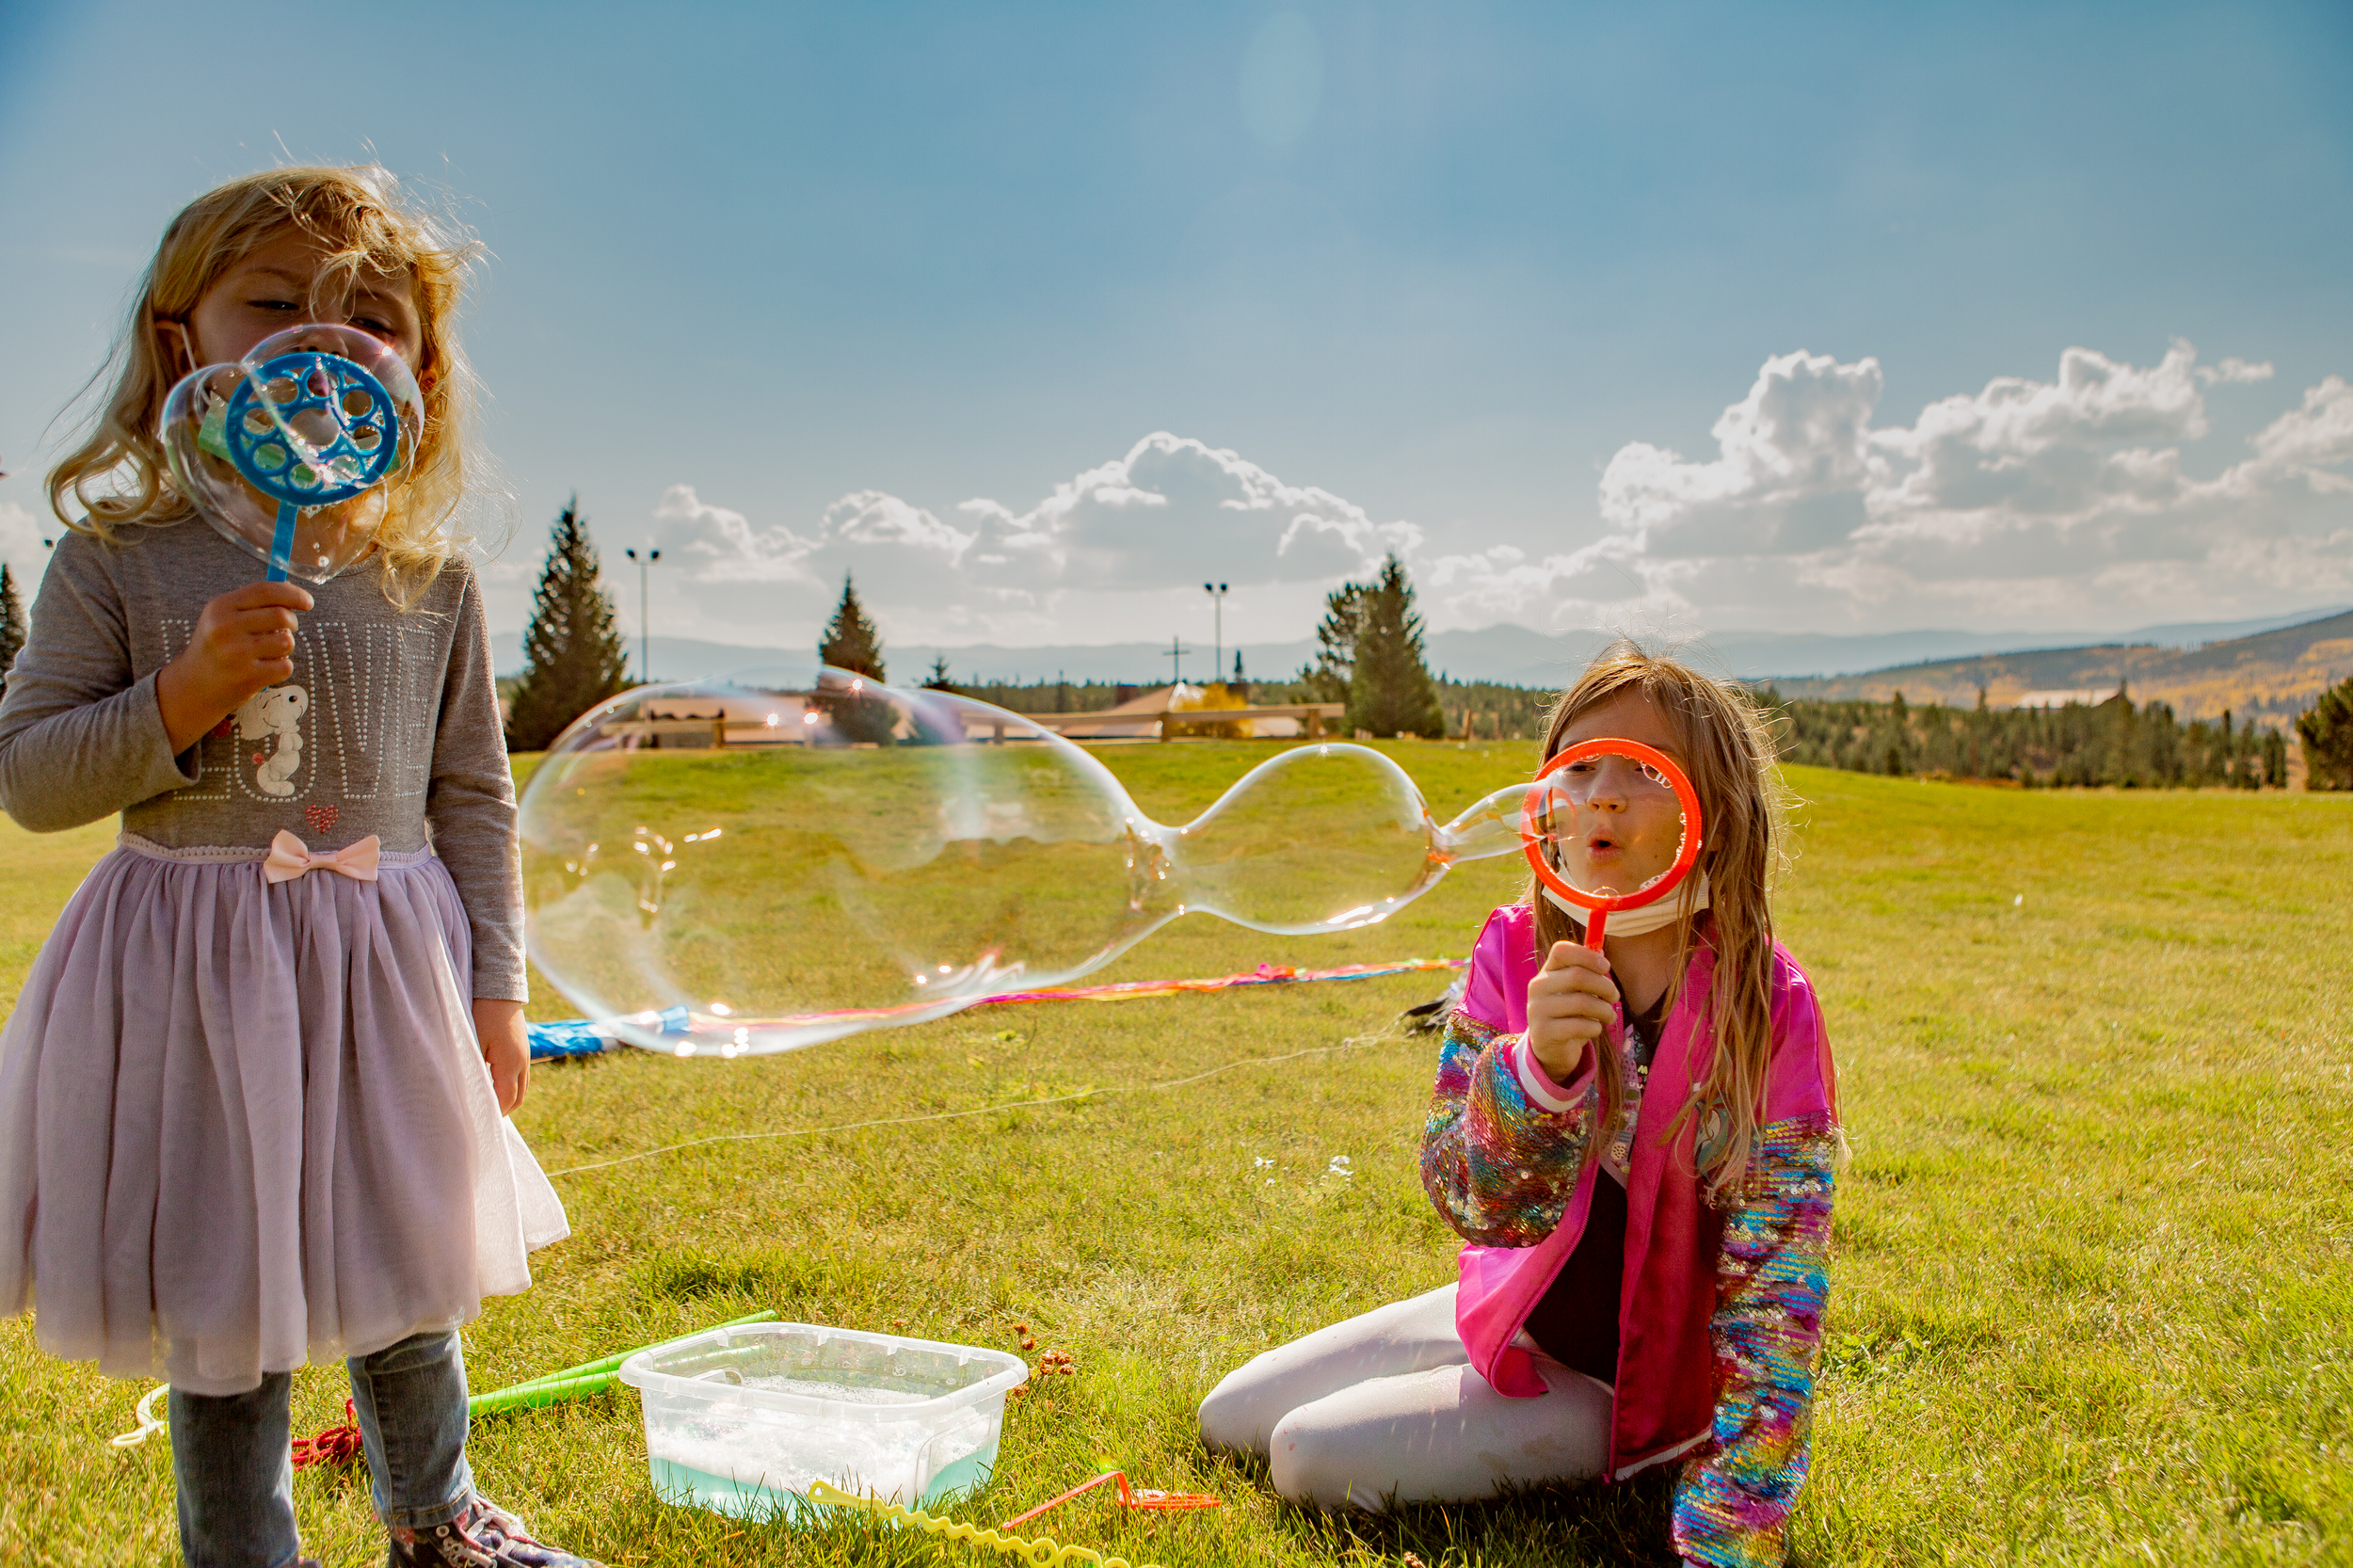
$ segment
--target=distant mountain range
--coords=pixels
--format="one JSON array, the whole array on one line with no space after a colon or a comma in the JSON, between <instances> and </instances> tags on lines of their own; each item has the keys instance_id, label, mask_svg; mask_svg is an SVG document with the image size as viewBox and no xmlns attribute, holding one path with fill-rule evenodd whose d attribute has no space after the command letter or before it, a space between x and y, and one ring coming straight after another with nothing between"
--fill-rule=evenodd
<instances>
[{"instance_id":1,"label":"distant mountain range","mask_svg":"<svg viewBox=\"0 0 2353 1568\"><path fill-rule=\"evenodd\" d=\"M2353 613L2340 613L2274 630L2185 648L2117 643L1998 654L1909 664L1859 675L1774 681L1783 696L1833 700L1886 700L1900 690L1908 701L1975 705L1979 690L1995 706L2062 704L2068 699L2103 700L2124 684L2135 702L2167 701L2180 718L2215 718L2227 709L2240 718L2284 718L2307 708L2324 689L2353 675Z\"/></svg>"},{"instance_id":2,"label":"distant mountain range","mask_svg":"<svg viewBox=\"0 0 2353 1568\"><path fill-rule=\"evenodd\" d=\"M2150 626L2124 633L1981 632L1938 630L1873 634L1822 634L1735 631L1692 637L1675 644L1684 655L1722 674L1752 680L1774 679L1787 691L1801 682L1900 668L1909 671L1979 656L2058 649L2096 649L2121 669L2114 651L2131 647L2178 650L2228 642L2345 613L2342 609L2310 611L2259 620ZM891 644L885 648L889 676L902 683L920 681L936 657L945 659L953 679L966 681L1041 680L1058 678L1145 683L1170 679L1172 664L1166 645L1128 643L1020 648ZM1557 688L1613 636L1608 631L1548 634L1510 623L1479 630L1441 632L1427 639L1429 665L1454 678L1541 688ZM663 680L694 680L767 664L798 663L812 658L813 649L748 647L656 635L651 642L652 670ZM1240 645L1246 673L1257 680L1288 679L1314 657L1313 640ZM520 634L505 633L493 637L495 664L503 676L521 673ZM1196 648L1184 655L1181 673L1195 680L1209 675L1209 650ZM2338 661L2353 674L2353 657Z\"/></svg>"}]
</instances>

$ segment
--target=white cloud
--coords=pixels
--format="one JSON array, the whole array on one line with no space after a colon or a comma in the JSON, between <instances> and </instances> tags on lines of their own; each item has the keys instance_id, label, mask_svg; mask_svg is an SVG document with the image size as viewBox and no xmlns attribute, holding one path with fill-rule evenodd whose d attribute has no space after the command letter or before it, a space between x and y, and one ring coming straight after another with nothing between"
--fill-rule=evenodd
<instances>
[{"instance_id":1,"label":"white cloud","mask_svg":"<svg viewBox=\"0 0 2353 1568\"><path fill-rule=\"evenodd\" d=\"M1822 546L1848 535L1864 520L1858 499L1870 466L1869 422L1884 382L1874 358L1849 366L1801 351L1768 360L1746 399L1726 408L1713 428L1720 455L1710 462L1688 462L1674 452L1646 443L1630 443L1612 456L1599 484L1604 520L1641 554L1657 558L1710 557L1730 553L1791 553Z\"/></svg>"},{"instance_id":2,"label":"white cloud","mask_svg":"<svg viewBox=\"0 0 2353 1568\"><path fill-rule=\"evenodd\" d=\"M2155 366L2136 367L2084 347L2066 350L2053 381L2009 376L1928 405L1911 425L1873 425L1883 382L1879 362L1796 353L1767 360L1749 393L1715 424L1716 456L1695 460L1647 442L1628 443L1609 461L1598 488L1604 537L1579 552L1471 573L1467 585L1502 602L1556 601L1556 625L1634 600L1713 625L1836 629L1953 619L1989 625L2112 623L2142 615L2200 619L2276 607L2281 598L2353 594L2353 482L2334 467L2353 458L2353 389L2332 376L2249 440L2255 454L2205 479L2193 474L2183 449L2210 433L2204 388L2261 382L2272 369L2233 359L2203 368L2190 344L2177 342ZM1594 563L1610 562L1641 584L1641 592L1589 596Z\"/></svg>"},{"instance_id":3,"label":"white cloud","mask_svg":"<svg viewBox=\"0 0 2353 1568\"><path fill-rule=\"evenodd\" d=\"M1255 583L1322 581L1367 569L1392 550L1410 554L1421 544L1422 531L1408 522L1377 523L1358 505L1320 488L1289 485L1234 452L1158 431L1137 442L1126 456L1062 483L1028 511L1017 513L995 501L968 500L958 509L984 525L988 552L1003 556L1003 584L1032 589L1129 589L1211 579Z\"/></svg>"},{"instance_id":4,"label":"white cloud","mask_svg":"<svg viewBox=\"0 0 2353 1568\"><path fill-rule=\"evenodd\" d=\"M825 513L823 533L845 543L903 547L937 552L952 563L958 561L978 536L942 522L930 512L882 491L862 490L840 497Z\"/></svg>"},{"instance_id":5,"label":"white cloud","mask_svg":"<svg viewBox=\"0 0 2353 1568\"><path fill-rule=\"evenodd\" d=\"M2249 362L2234 357L2228 357L2212 366L2199 366L2197 373L2200 380L2206 385L2249 383L2268 380L2275 375L2275 367L2269 362Z\"/></svg>"},{"instance_id":6,"label":"white cloud","mask_svg":"<svg viewBox=\"0 0 2353 1568\"><path fill-rule=\"evenodd\" d=\"M744 514L703 502L690 484L670 485L653 511L653 545L706 581L775 583L814 580L802 563L817 547L817 541L803 538L782 524L755 526Z\"/></svg>"},{"instance_id":7,"label":"white cloud","mask_svg":"<svg viewBox=\"0 0 2353 1568\"><path fill-rule=\"evenodd\" d=\"M40 519L15 503L0 502L0 561L8 562L29 609L29 598L41 575L45 572L49 552L41 543L43 537L55 538L63 529L44 512Z\"/></svg>"},{"instance_id":8,"label":"white cloud","mask_svg":"<svg viewBox=\"0 0 2353 1568\"><path fill-rule=\"evenodd\" d=\"M1160 431L1139 440L1126 455L1061 482L1023 509L984 497L964 501L948 517L884 490L863 488L831 504L809 535L702 500L689 484L672 485L654 512L655 541L668 557L691 565L698 611L737 619L776 616L776 584L806 586L793 610L815 615L849 572L876 614L923 640L1045 639L1074 614L1094 612L1216 579L1237 585L1322 584L1369 570L1391 549L1411 556L1423 539L1411 522L1377 522L1360 506L1320 488L1290 485L1229 450Z\"/></svg>"},{"instance_id":9,"label":"white cloud","mask_svg":"<svg viewBox=\"0 0 2353 1568\"><path fill-rule=\"evenodd\" d=\"M2353 391L2342 377L2333 376L2306 392L2301 408L2286 412L2252 439L2261 462L2281 468L2301 468L2342 463L2353 457ZM2338 477L2314 473L2312 478L2325 480Z\"/></svg>"},{"instance_id":10,"label":"white cloud","mask_svg":"<svg viewBox=\"0 0 2353 1568\"><path fill-rule=\"evenodd\" d=\"M705 501L686 483L670 486L649 520L665 562L653 575L656 623L716 639L790 647L813 636L849 572L891 640L922 644L1160 641L1174 630L1205 636L1204 579L1234 584L1225 626L1240 641L1305 636L1328 587L1396 552L1409 563L1433 630L1514 621L1550 629L1596 626L1683 635L1743 627L1858 632L1929 624L2095 630L2159 619L2220 619L2353 596L2353 387L2334 376L2311 388L2232 455L2208 455L2209 392L2261 384L2272 367L2233 359L2204 366L2185 342L2145 367L2070 347L2048 381L2011 376L1929 403L1908 424L1878 424L1885 379L1879 360L1792 352L1766 360L1751 387L1712 425L1713 451L1693 457L1646 440L1623 445L1605 465L1593 495L1599 528L1513 528L1507 520L1449 520L1442 529L1383 520L1333 490L1289 483L1233 451L1161 431L1019 505L980 497L935 509L878 488L852 490L800 526ZM0 544L23 516L0 505Z\"/></svg>"},{"instance_id":11,"label":"white cloud","mask_svg":"<svg viewBox=\"0 0 2353 1568\"><path fill-rule=\"evenodd\" d=\"M1608 538L1577 550L1533 559L1516 546L1501 545L1480 551L1410 560L1418 600L1432 628L1477 627L1503 620L1545 627L1562 620L1562 606L1607 607L1606 624L1623 631L1665 631L1685 606L1674 595L1639 574L1637 555L1622 539Z\"/></svg>"}]
</instances>

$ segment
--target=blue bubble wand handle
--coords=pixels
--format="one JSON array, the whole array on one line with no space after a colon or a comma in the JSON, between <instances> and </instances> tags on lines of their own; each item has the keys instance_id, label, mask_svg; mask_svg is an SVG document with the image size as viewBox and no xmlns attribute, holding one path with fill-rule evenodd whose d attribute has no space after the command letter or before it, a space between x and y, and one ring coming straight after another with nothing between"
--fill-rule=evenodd
<instances>
[{"instance_id":1,"label":"blue bubble wand handle","mask_svg":"<svg viewBox=\"0 0 2353 1568\"><path fill-rule=\"evenodd\" d=\"M300 510L293 502L280 502L276 516L274 532L265 581L272 583L288 582L296 522Z\"/></svg>"}]
</instances>

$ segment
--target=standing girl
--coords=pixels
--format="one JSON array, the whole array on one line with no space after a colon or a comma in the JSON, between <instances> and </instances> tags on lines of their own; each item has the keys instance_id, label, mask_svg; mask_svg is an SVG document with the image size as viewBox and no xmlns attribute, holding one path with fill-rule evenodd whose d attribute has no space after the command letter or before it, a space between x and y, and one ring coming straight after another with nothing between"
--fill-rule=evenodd
<instances>
[{"instance_id":1,"label":"standing girl","mask_svg":"<svg viewBox=\"0 0 2353 1568\"><path fill-rule=\"evenodd\" d=\"M478 583L453 535L470 468L462 435L470 378L453 327L471 250L409 208L382 169L285 168L231 183L192 203L165 232L117 354L121 371L89 440L49 476L52 505L66 522L0 707L0 806L27 829L53 832L121 812L120 843L87 877L44 946L0 1038L0 1312L37 1311L42 1348L120 1375L167 1377L181 1538L190 1568L281 1568L298 1558L289 1461L289 1372L308 1361L344 1357L392 1563L575 1564L475 1493L464 1455L468 1396L456 1331L488 1296L528 1287L527 1251L567 1234L561 1206L502 1114L522 1097L528 1067L515 812ZM424 394L424 436L390 485L371 552L316 589L255 582L255 562L175 494L157 434L167 391L187 370L235 360L273 332L309 321L345 323L382 339L409 366Z\"/></svg>"},{"instance_id":2,"label":"standing girl","mask_svg":"<svg viewBox=\"0 0 2353 1568\"><path fill-rule=\"evenodd\" d=\"M1423 1183L1443 1217L1465 1238L1457 1283L1335 1325L1263 1354L1223 1380L1200 1409L1209 1445L1266 1456L1278 1492L1321 1506L1482 1498L1508 1485L1627 1476L1676 1462L1672 1537L1685 1560L1743 1567L1783 1562L1786 1517L1806 1474L1813 1372L1820 1336L1837 1124L1834 1078L1817 1001L1806 975L1773 938L1766 892L1778 830L1769 790L1772 750L1744 696L1624 643L1597 657L1555 709L1544 755L1602 736L1640 741L1672 756L1695 785L1706 835L1696 871L1671 898L1609 919L1600 954L1582 946L1582 911L1534 887L1528 902L1495 911L1478 939L1462 1004L1450 1015L1422 1145ZM1623 855L1623 846L1673 832L1672 794L1616 786L1608 768L1591 803L1613 827L1593 849L1566 843L1563 856ZM1596 867L1569 865L1573 885L1597 886Z\"/></svg>"}]
</instances>

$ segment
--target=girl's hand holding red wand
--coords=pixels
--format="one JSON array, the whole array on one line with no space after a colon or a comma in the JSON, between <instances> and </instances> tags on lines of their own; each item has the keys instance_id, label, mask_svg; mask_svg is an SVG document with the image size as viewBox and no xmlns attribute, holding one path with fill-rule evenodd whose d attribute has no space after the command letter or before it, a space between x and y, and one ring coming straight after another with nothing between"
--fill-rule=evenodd
<instances>
[{"instance_id":1,"label":"girl's hand holding red wand","mask_svg":"<svg viewBox=\"0 0 2353 1568\"><path fill-rule=\"evenodd\" d=\"M1590 1045L1614 1017L1620 993L1606 955L1576 942L1555 942L1540 973L1529 984L1526 1039L1540 1066L1556 1084L1568 1085L1584 1066Z\"/></svg>"}]
</instances>

